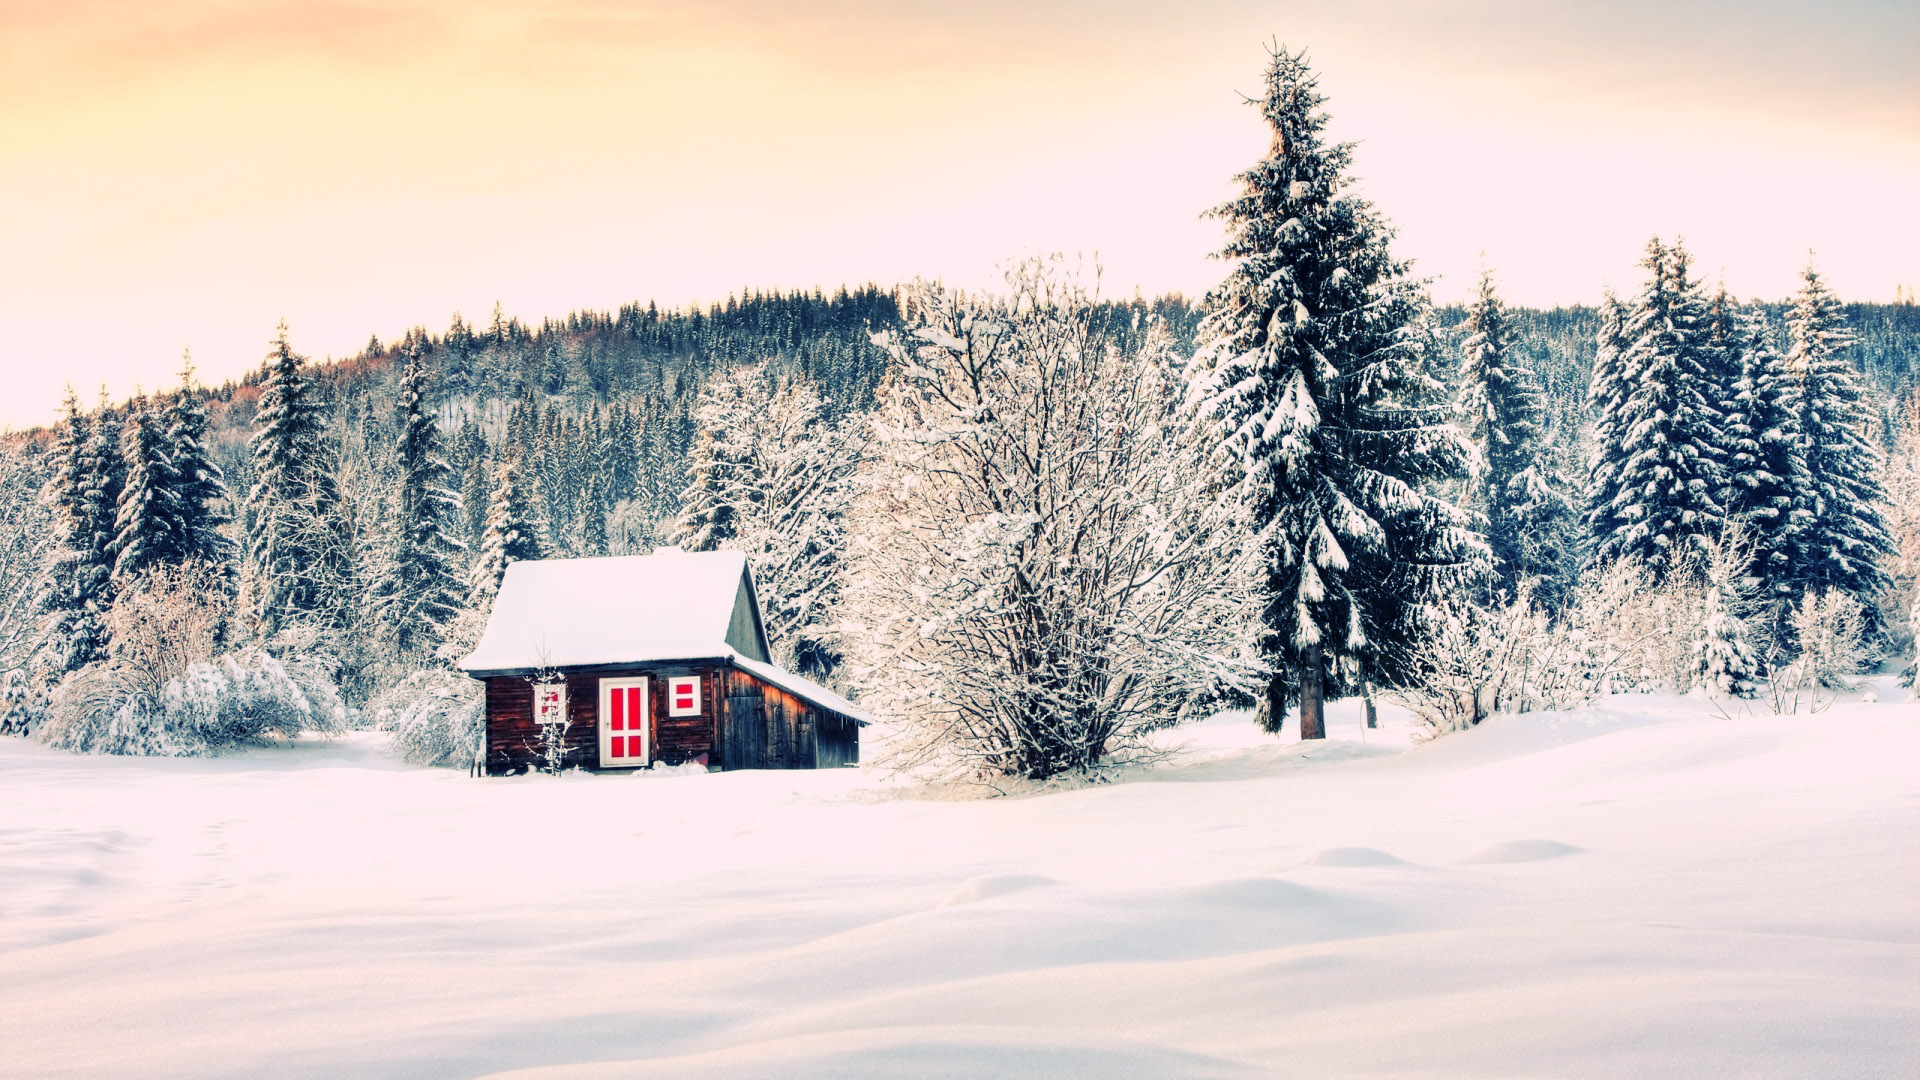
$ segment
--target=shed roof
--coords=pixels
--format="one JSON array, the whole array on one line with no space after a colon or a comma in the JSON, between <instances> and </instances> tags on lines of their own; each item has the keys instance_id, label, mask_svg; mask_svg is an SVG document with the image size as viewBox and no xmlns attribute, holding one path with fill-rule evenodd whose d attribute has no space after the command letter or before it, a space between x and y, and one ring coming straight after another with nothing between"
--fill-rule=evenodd
<instances>
[{"instance_id":1,"label":"shed roof","mask_svg":"<svg viewBox=\"0 0 1920 1080\"><path fill-rule=\"evenodd\" d=\"M810 680L772 664L756 661L734 653L730 659L735 666L761 679L819 707L847 716L863 724L872 723L874 716L832 691Z\"/></svg>"},{"instance_id":2,"label":"shed roof","mask_svg":"<svg viewBox=\"0 0 1920 1080\"><path fill-rule=\"evenodd\" d=\"M690 552L665 547L650 555L520 561L508 566L481 642L460 664L468 672L497 671L727 657L735 652L728 641L729 627L747 568L744 554L738 551Z\"/></svg>"}]
</instances>

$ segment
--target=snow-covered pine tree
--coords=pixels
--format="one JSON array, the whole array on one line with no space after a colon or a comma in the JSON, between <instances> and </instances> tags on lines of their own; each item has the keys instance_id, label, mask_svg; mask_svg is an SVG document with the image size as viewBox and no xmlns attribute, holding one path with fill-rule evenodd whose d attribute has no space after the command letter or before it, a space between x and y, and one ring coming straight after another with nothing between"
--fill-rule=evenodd
<instances>
[{"instance_id":1,"label":"snow-covered pine tree","mask_svg":"<svg viewBox=\"0 0 1920 1080\"><path fill-rule=\"evenodd\" d=\"M1599 413L1588 521L1594 563L1629 558L1643 559L1658 578L1670 574L1701 553L1705 542L1722 531L1725 511L1719 501L1726 485L1720 438L1722 392L1711 383L1706 300L1690 272L1690 259L1680 244L1669 248L1654 238L1641 264L1650 275L1626 317L1620 333L1625 344L1595 377L1595 407Z\"/></svg>"},{"instance_id":2,"label":"snow-covered pine tree","mask_svg":"<svg viewBox=\"0 0 1920 1080\"><path fill-rule=\"evenodd\" d=\"M751 483L751 447L745 430L738 422L748 410L744 393L752 384L729 373L718 373L703 382L694 414L699 431L687 464L690 482L680 496L681 509L669 532L670 541L690 551L711 551L727 546L739 534L739 497L745 484Z\"/></svg>"},{"instance_id":3,"label":"snow-covered pine tree","mask_svg":"<svg viewBox=\"0 0 1920 1080\"><path fill-rule=\"evenodd\" d=\"M118 497L111 550L114 556L113 577L117 587L127 587L146 572L161 566L178 565L185 557L184 522L180 494L181 485L160 418L152 403L142 396L131 401L122 431L120 450L126 477Z\"/></svg>"},{"instance_id":4,"label":"snow-covered pine tree","mask_svg":"<svg viewBox=\"0 0 1920 1080\"><path fill-rule=\"evenodd\" d=\"M54 537L45 627L46 648L38 665L40 682L51 684L66 674L105 657L109 639L105 616L112 603L111 552L112 525L118 486L111 468L119 462L118 448L109 458L105 451L118 441L111 435L112 419L104 408L94 417L82 412L70 387L63 403L63 416L53 449L54 473L43 496L51 503Z\"/></svg>"},{"instance_id":5,"label":"snow-covered pine tree","mask_svg":"<svg viewBox=\"0 0 1920 1080\"><path fill-rule=\"evenodd\" d=\"M1723 440L1727 453L1727 489L1724 500L1727 517L1753 551L1749 573L1766 641L1784 629L1784 617L1798 599L1792 580L1808 515L1795 496L1806 487L1806 465L1794 389L1763 313L1739 311L1716 302L1715 334L1738 359L1739 373L1725 411Z\"/></svg>"},{"instance_id":6,"label":"snow-covered pine tree","mask_svg":"<svg viewBox=\"0 0 1920 1080\"><path fill-rule=\"evenodd\" d=\"M1623 356L1628 343L1626 336L1627 308L1610 288L1605 290L1598 312L1599 329L1596 335L1596 351L1586 398L1589 420L1587 508L1610 506L1619 495L1622 462L1613 451L1620 438L1620 424L1631 385L1623 376ZM1588 562L1595 562L1598 535L1589 522Z\"/></svg>"},{"instance_id":7,"label":"snow-covered pine tree","mask_svg":"<svg viewBox=\"0 0 1920 1080\"><path fill-rule=\"evenodd\" d=\"M183 355L182 386L169 403L164 419L167 445L177 477L184 558L209 567L224 578L231 574L234 544L222 529L231 522L231 499L222 470L214 461L205 441L208 424L203 391L195 385L191 355Z\"/></svg>"},{"instance_id":8,"label":"snow-covered pine tree","mask_svg":"<svg viewBox=\"0 0 1920 1080\"><path fill-rule=\"evenodd\" d=\"M1744 628L1721 588L1709 585L1704 603L1705 616L1693 648L1695 663L1693 673L1696 684L1715 694L1749 698L1756 691L1755 681L1760 665L1745 637Z\"/></svg>"},{"instance_id":9,"label":"snow-covered pine tree","mask_svg":"<svg viewBox=\"0 0 1920 1080\"><path fill-rule=\"evenodd\" d=\"M1809 263L1787 318L1788 346L1785 364L1793 385L1805 454L1807 483L1803 495L1807 521L1792 582L1797 593L1816 593L1835 588L1867 604L1869 612L1877 610L1871 601L1887 581L1881 559L1893 550L1880 508L1884 498L1880 477L1881 455L1867 436L1872 416L1860 390L1858 373L1844 351L1854 342L1841 303Z\"/></svg>"},{"instance_id":10,"label":"snow-covered pine tree","mask_svg":"<svg viewBox=\"0 0 1920 1080\"><path fill-rule=\"evenodd\" d=\"M317 389L303 368L306 360L291 350L284 321L263 367L263 384L250 442L257 480L249 494L251 525L248 571L253 615L263 639L294 622L328 621L351 599L341 585L349 578L348 553L340 541L337 517L339 494L333 473L334 457L324 437L326 421Z\"/></svg>"},{"instance_id":11,"label":"snow-covered pine tree","mask_svg":"<svg viewBox=\"0 0 1920 1080\"><path fill-rule=\"evenodd\" d=\"M441 456L438 421L428 397L431 377L417 340L406 349L400 391L401 432L398 453L399 482L396 497L396 520L390 558L380 574L379 592L382 622L398 655L411 656L432 650L439 642L442 628L460 612L463 590L455 565L466 545L452 533L459 526L460 498L446 486L452 471Z\"/></svg>"},{"instance_id":12,"label":"snow-covered pine tree","mask_svg":"<svg viewBox=\"0 0 1920 1080\"><path fill-rule=\"evenodd\" d=\"M729 548L746 552L753 572L767 632L781 663L804 674L829 675L838 661L829 626L840 599L844 520L854 496L854 477L865 452L850 428L829 423L825 404L810 382L796 373L777 386L763 365L718 373L707 381L694 415L701 432L689 463L695 482L689 487L669 541L694 552Z\"/></svg>"},{"instance_id":13,"label":"snow-covered pine tree","mask_svg":"<svg viewBox=\"0 0 1920 1080\"><path fill-rule=\"evenodd\" d=\"M480 609L489 608L498 591L508 565L512 562L545 558L542 523L534 511L518 455L511 454L496 468L494 489L489 501L486 527L469 576L470 597L469 606Z\"/></svg>"},{"instance_id":14,"label":"snow-covered pine tree","mask_svg":"<svg viewBox=\"0 0 1920 1080\"><path fill-rule=\"evenodd\" d=\"M1535 582L1534 597L1552 607L1558 606L1542 593L1558 596L1557 570L1561 560L1553 556L1570 538L1574 509L1542 463L1542 406L1535 376L1513 352L1513 335L1490 271L1482 271L1478 295L1458 331L1463 337L1457 404L1465 434L1480 452L1482 470L1467 486L1468 505L1485 521L1487 539L1494 561L1493 585L1502 595L1513 596L1520 582Z\"/></svg>"},{"instance_id":15,"label":"snow-covered pine tree","mask_svg":"<svg viewBox=\"0 0 1920 1080\"><path fill-rule=\"evenodd\" d=\"M1338 691L1379 666L1387 647L1410 629L1409 616L1438 590L1466 588L1486 568L1488 553L1460 509L1424 490L1430 482L1466 474L1472 458L1412 326L1426 309L1422 287L1388 251L1392 230L1371 204L1346 189L1353 145L1327 143L1321 93L1303 56L1282 49L1273 54L1260 107L1272 130L1271 153L1238 177L1244 193L1213 211L1230 229L1222 256L1238 265L1208 297L1193 372L1195 395L1214 415L1236 487L1265 546L1263 654L1275 671L1258 710L1267 729L1278 731L1290 700L1300 700L1302 738L1324 738L1323 691Z\"/></svg>"}]
</instances>

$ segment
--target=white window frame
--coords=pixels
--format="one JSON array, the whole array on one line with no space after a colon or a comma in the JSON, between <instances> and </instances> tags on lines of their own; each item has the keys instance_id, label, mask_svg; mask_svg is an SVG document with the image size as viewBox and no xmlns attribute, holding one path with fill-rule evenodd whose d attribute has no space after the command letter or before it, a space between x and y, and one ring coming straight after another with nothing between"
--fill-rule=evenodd
<instances>
[{"instance_id":1,"label":"white window frame","mask_svg":"<svg viewBox=\"0 0 1920 1080\"><path fill-rule=\"evenodd\" d=\"M601 679L597 722L600 766L604 768L647 768L651 761L651 707L649 681L645 676L628 678ZM624 691L635 688L640 689L641 719L639 730L643 751L639 757L625 755L615 758L611 751L611 741L614 734L610 728L612 696L615 691ZM631 738L631 724L623 736Z\"/></svg>"},{"instance_id":2,"label":"white window frame","mask_svg":"<svg viewBox=\"0 0 1920 1080\"><path fill-rule=\"evenodd\" d=\"M562 681L543 683L534 683L533 688L533 720L536 726L544 727L549 723L566 726L568 717L567 709L568 699L566 683ZM557 698L557 717L550 720L542 715L541 708L542 700L551 691Z\"/></svg>"},{"instance_id":3,"label":"white window frame","mask_svg":"<svg viewBox=\"0 0 1920 1080\"><path fill-rule=\"evenodd\" d=\"M700 675L692 676L671 676L667 678L667 695L668 715L673 717L688 716L697 716L701 714L702 681ZM680 687L691 683L692 708L681 708L678 704L678 699L682 696Z\"/></svg>"}]
</instances>

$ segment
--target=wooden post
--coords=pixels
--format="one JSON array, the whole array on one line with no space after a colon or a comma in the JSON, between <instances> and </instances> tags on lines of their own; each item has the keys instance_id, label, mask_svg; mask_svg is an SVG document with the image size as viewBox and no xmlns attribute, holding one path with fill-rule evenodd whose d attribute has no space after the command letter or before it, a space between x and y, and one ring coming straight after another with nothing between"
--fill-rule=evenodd
<instances>
[{"instance_id":1,"label":"wooden post","mask_svg":"<svg viewBox=\"0 0 1920 1080\"><path fill-rule=\"evenodd\" d=\"M1305 740L1325 738L1324 706L1321 666L1321 651L1319 645L1311 645L1304 650L1300 671L1300 739Z\"/></svg>"}]
</instances>

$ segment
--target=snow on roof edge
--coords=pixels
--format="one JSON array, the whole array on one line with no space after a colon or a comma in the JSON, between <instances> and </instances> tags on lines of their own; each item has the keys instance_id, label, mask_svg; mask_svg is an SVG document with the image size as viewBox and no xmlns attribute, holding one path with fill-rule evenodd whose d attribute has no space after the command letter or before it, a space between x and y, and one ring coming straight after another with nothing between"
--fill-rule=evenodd
<instances>
[{"instance_id":1,"label":"snow on roof edge","mask_svg":"<svg viewBox=\"0 0 1920 1080\"><path fill-rule=\"evenodd\" d=\"M810 680L772 664L753 660L740 655L737 651L731 651L730 662L739 668L818 706L847 716L862 724L870 724L876 719L873 715L834 692Z\"/></svg>"}]
</instances>

